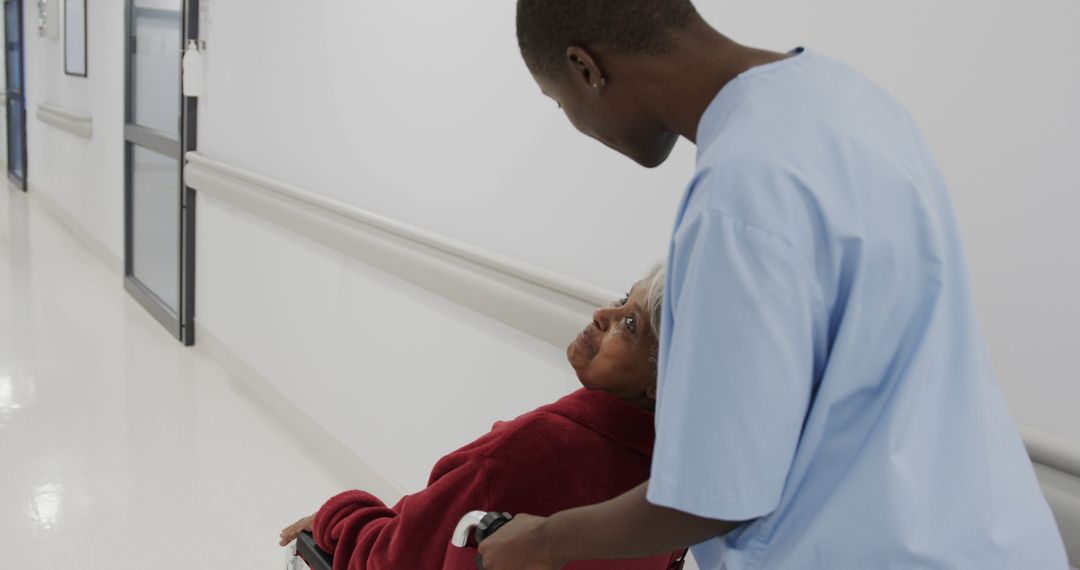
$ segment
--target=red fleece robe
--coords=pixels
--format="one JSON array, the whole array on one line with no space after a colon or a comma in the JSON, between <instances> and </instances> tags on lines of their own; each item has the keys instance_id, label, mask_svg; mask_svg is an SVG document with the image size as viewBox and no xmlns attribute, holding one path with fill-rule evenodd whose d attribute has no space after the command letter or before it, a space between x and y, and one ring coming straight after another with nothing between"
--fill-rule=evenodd
<instances>
[{"instance_id":1,"label":"red fleece robe","mask_svg":"<svg viewBox=\"0 0 1080 570\"><path fill-rule=\"evenodd\" d=\"M597 503L617 496L648 480L654 436L654 415L604 393L581 390L509 422L498 422L490 433L440 460L432 472L426 489L406 497L391 508L371 494L361 491L348 491L329 500L317 513L313 527L317 545L334 555L334 570L475 570L476 550L450 546L452 532L463 515L474 510L520 513L547 516L566 509ZM679 555L673 554L643 560L573 563L566 569L666 570Z\"/></svg>"}]
</instances>

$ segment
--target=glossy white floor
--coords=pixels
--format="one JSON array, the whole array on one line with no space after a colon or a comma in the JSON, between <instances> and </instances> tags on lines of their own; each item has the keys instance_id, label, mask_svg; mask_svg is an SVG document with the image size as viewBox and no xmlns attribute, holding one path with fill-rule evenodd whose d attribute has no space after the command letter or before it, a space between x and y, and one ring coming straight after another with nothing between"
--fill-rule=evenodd
<instances>
[{"instance_id":1,"label":"glossy white floor","mask_svg":"<svg viewBox=\"0 0 1080 570\"><path fill-rule=\"evenodd\" d=\"M277 532L285 524L313 511L325 498L345 484L328 466L321 465L283 427L249 400L221 369L198 351L182 347L123 291L120 276L82 245L35 202L16 190L0 187L0 566L6 568L62 570L227 568L248 570L283 567L285 556L276 543Z\"/></svg>"}]
</instances>

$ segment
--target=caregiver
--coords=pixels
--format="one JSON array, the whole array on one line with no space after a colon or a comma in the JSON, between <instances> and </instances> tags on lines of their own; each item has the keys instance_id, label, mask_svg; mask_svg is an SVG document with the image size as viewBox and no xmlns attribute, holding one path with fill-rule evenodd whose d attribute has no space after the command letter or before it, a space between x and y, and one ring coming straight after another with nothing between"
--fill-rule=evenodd
<instances>
[{"instance_id":1,"label":"caregiver","mask_svg":"<svg viewBox=\"0 0 1080 570\"><path fill-rule=\"evenodd\" d=\"M663 310L656 440L650 481L614 500L544 518L521 515L480 546L488 570L549 570L573 560L648 556L695 544L694 553L703 570L796 569L976 568L1061 570L1067 567L1061 539L992 372L976 317L956 221L942 174L911 117L895 100L848 65L807 49L777 54L739 45L710 27L687 0L518 0L517 32L525 62L543 93L557 101L577 129L649 168L663 163L680 135L697 144L697 168L678 210L669 256L668 295Z\"/></svg>"}]
</instances>

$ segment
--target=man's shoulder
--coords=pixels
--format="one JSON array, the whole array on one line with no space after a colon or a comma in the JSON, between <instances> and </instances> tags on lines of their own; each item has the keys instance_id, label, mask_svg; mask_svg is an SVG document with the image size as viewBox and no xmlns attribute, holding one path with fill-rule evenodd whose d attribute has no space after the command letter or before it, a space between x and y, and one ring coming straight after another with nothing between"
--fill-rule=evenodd
<instances>
[{"instance_id":1,"label":"man's shoulder","mask_svg":"<svg viewBox=\"0 0 1080 570\"><path fill-rule=\"evenodd\" d=\"M706 219L755 229L783 240L793 240L791 221L800 216L805 216L808 199L813 200L813 189L805 187L796 177L791 176L782 158L764 153L747 153L737 157L719 156L712 160L700 161L694 176L686 191L677 221L676 236L692 228L694 224Z\"/></svg>"},{"instance_id":2,"label":"man's shoulder","mask_svg":"<svg viewBox=\"0 0 1080 570\"><path fill-rule=\"evenodd\" d=\"M704 115L702 131L707 140L699 140L699 159L725 165L750 161L776 161L805 154L816 145L868 128L867 122L896 121L907 123L910 118L906 110L896 99L857 69L843 62L817 53L806 52L793 64L769 73L752 74L736 84L721 104Z\"/></svg>"},{"instance_id":3,"label":"man's shoulder","mask_svg":"<svg viewBox=\"0 0 1080 570\"><path fill-rule=\"evenodd\" d=\"M732 107L731 115L710 139L699 141L695 175L685 195L681 219L692 220L695 213L719 212L730 218L800 242L810 237L810 232L828 229L823 219L847 216L855 193L862 190L856 182L872 176L901 180L911 168L920 168L924 151L910 115L886 93L852 69L844 67L851 76L837 86L812 84L818 79L806 79L809 86L803 93L775 93L781 89L768 84L757 93L750 87L744 101ZM807 227L807 220L819 221ZM842 66L838 61L829 65Z\"/></svg>"}]
</instances>

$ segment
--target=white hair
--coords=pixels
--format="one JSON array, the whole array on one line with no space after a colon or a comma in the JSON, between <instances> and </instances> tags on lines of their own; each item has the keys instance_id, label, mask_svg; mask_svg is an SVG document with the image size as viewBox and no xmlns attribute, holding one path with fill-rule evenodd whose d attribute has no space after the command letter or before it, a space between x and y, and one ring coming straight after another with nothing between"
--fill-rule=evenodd
<instances>
[{"instance_id":1,"label":"white hair","mask_svg":"<svg viewBox=\"0 0 1080 570\"><path fill-rule=\"evenodd\" d=\"M644 307L647 313L652 330L656 338L660 338L662 323L662 310L666 276L666 263L662 261L655 264L649 271L640 283L644 288Z\"/></svg>"}]
</instances>

